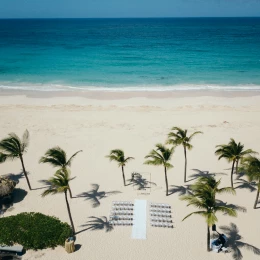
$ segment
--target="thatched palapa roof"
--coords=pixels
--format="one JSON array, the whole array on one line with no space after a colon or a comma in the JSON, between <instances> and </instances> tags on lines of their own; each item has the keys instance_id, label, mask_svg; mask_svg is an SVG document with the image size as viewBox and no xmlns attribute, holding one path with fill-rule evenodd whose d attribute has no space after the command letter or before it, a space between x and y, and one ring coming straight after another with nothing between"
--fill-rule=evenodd
<instances>
[{"instance_id":1,"label":"thatched palapa roof","mask_svg":"<svg viewBox=\"0 0 260 260\"><path fill-rule=\"evenodd\" d=\"M5 196L11 193L14 189L16 185L16 184L17 183L12 180L5 177L0 177L0 198Z\"/></svg>"}]
</instances>

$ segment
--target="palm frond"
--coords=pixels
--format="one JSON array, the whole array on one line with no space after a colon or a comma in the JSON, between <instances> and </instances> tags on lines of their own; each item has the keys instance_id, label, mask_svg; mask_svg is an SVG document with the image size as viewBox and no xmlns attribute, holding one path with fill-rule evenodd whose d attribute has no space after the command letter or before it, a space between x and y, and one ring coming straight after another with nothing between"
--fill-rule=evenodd
<instances>
[{"instance_id":1,"label":"palm frond","mask_svg":"<svg viewBox=\"0 0 260 260\"><path fill-rule=\"evenodd\" d=\"M173 147L170 149L165 146L161 144L156 144L156 151L155 149L151 151L150 152L146 157L145 155L145 159L149 159L144 162L144 164L153 165L163 165L167 168L171 168L173 167L169 162L172 156L174 149Z\"/></svg>"},{"instance_id":2,"label":"palm frond","mask_svg":"<svg viewBox=\"0 0 260 260\"><path fill-rule=\"evenodd\" d=\"M190 206L191 205L196 207L200 209L205 208L203 209L207 209L207 207L203 201L202 201L198 198L193 195L183 195L185 196L181 196L180 199L181 200L186 201L188 202L187 206Z\"/></svg>"},{"instance_id":3,"label":"palm frond","mask_svg":"<svg viewBox=\"0 0 260 260\"><path fill-rule=\"evenodd\" d=\"M229 207L223 206L216 206L215 208L215 212L218 212L219 211L224 213L230 216L235 217L237 216L237 212L233 209Z\"/></svg>"},{"instance_id":4,"label":"palm frond","mask_svg":"<svg viewBox=\"0 0 260 260\"><path fill-rule=\"evenodd\" d=\"M168 138L166 142L166 143L171 144L176 146L181 145L182 145L188 149L189 150L191 150L193 147L190 143L194 136L198 134L202 134L202 132L201 131L197 131L192 134L189 136L187 136L188 130L186 129L184 130L178 127L174 127L170 130L174 131L168 134Z\"/></svg>"},{"instance_id":5,"label":"palm frond","mask_svg":"<svg viewBox=\"0 0 260 260\"><path fill-rule=\"evenodd\" d=\"M225 193L229 193L233 195L237 194L236 193L235 189L231 187L225 187L220 189L219 189L216 191L220 194Z\"/></svg>"},{"instance_id":6,"label":"palm frond","mask_svg":"<svg viewBox=\"0 0 260 260\"><path fill-rule=\"evenodd\" d=\"M8 155L12 155L11 154L17 157L19 156L19 152L20 152L17 148L16 144L14 143L12 139L8 138L7 139L3 139L0 143L0 151Z\"/></svg>"},{"instance_id":7,"label":"palm frond","mask_svg":"<svg viewBox=\"0 0 260 260\"><path fill-rule=\"evenodd\" d=\"M41 195L43 197L44 197L51 194L53 195L58 193L57 189L51 188L49 189L44 191Z\"/></svg>"},{"instance_id":8,"label":"palm frond","mask_svg":"<svg viewBox=\"0 0 260 260\"><path fill-rule=\"evenodd\" d=\"M197 212L193 212L184 217L182 220L183 221L192 215L200 215L204 217L205 217L206 213L208 212L205 211L195 211Z\"/></svg>"},{"instance_id":9,"label":"palm frond","mask_svg":"<svg viewBox=\"0 0 260 260\"><path fill-rule=\"evenodd\" d=\"M209 227L210 226L211 226L217 222L218 220L214 212L207 212L205 215L206 221Z\"/></svg>"},{"instance_id":10,"label":"palm frond","mask_svg":"<svg viewBox=\"0 0 260 260\"><path fill-rule=\"evenodd\" d=\"M5 161L8 159L8 155L5 154L0 152L0 163L6 162Z\"/></svg>"},{"instance_id":11,"label":"palm frond","mask_svg":"<svg viewBox=\"0 0 260 260\"><path fill-rule=\"evenodd\" d=\"M199 177L195 184L191 185L190 188L193 194L181 196L180 199L187 202L187 206L193 206L200 209L205 209L205 211L199 211L201 216L205 217L206 221L209 226L215 224L218 220L215 213L222 212L231 216L236 216L236 211L232 207L232 205L228 205L224 206L220 205L217 205L216 194L225 192L234 194L234 189L228 187L222 188L218 188L220 184L220 180L216 181L213 176L203 176ZM187 217L191 216L194 213L190 213Z\"/></svg>"},{"instance_id":12,"label":"palm frond","mask_svg":"<svg viewBox=\"0 0 260 260\"><path fill-rule=\"evenodd\" d=\"M167 169L168 169L175 167L171 164L167 162L164 164Z\"/></svg>"},{"instance_id":13,"label":"palm frond","mask_svg":"<svg viewBox=\"0 0 260 260\"><path fill-rule=\"evenodd\" d=\"M82 152L82 150L80 150L78 151L72 155L69 159L66 164L67 166L71 166L71 163L73 159L78 153Z\"/></svg>"},{"instance_id":14,"label":"palm frond","mask_svg":"<svg viewBox=\"0 0 260 260\"><path fill-rule=\"evenodd\" d=\"M26 129L23 135L22 140L22 150L25 151L26 151L26 149L29 145L29 131Z\"/></svg>"},{"instance_id":15,"label":"palm frond","mask_svg":"<svg viewBox=\"0 0 260 260\"><path fill-rule=\"evenodd\" d=\"M21 139L14 133L10 133L8 137L1 140L0 143L0 152L1 152L7 156L5 159L12 159L21 156L25 151L26 153L26 147L28 146L29 138L29 133L27 129L24 134L22 142Z\"/></svg>"},{"instance_id":16,"label":"palm frond","mask_svg":"<svg viewBox=\"0 0 260 260\"><path fill-rule=\"evenodd\" d=\"M259 183L260 181L260 159L257 158L257 157L249 155L241 160L241 165L240 170L243 170L245 173L247 177L250 182L255 181Z\"/></svg>"},{"instance_id":17,"label":"palm frond","mask_svg":"<svg viewBox=\"0 0 260 260\"><path fill-rule=\"evenodd\" d=\"M45 190L42 194L42 196L46 196L46 195L59 193L66 192L69 188L69 183L71 179L70 176L70 172L69 170L65 168L61 168L55 172L54 177L50 178L48 181L48 182L50 185L47 190Z\"/></svg>"},{"instance_id":18,"label":"palm frond","mask_svg":"<svg viewBox=\"0 0 260 260\"><path fill-rule=\"evenodd\" d=\"M131 160L134 160L134 157L128 157L125 159L125 163Z\"/></svg>"},{"instance_id":19,"label":"palm frond","mask_svg":"<svg viewBox=\"0 0 260 260\"><path fill-rule=\"evenodd\" d=\"M48 163L52 165L54 167L66 167L67 160L66 159L66 152L62 149L59 147L57 146L47 150L44 156L40 158L39 163Z\"/></svg>"},{"instance_id":20,"label":"palm frond","mask_svg":"<svg viewBox=\"0 0 260 260\"><path fill-rule=\"evenodd\" d=\"M124 151L119 149L113 149L115 150L111 150L109 155L105 156L111 161L113 161L117 162L119 167L121 166L125 166L126 163L131 160L135 158L131 157L128 157L125 159Z\"/></svg>"},{"instance_id":21,"label":"palm frond","mask_svg":"<svg viewBox=\"0 0 260 260\"><path fill-rule=\"evenodd\" d=\"M106 157L111 161L117 161L118 159L119 158L115 155L107 155Z\"/></svg>"},{"instance_id":22,"label":"palm frond","mask_svg":"<svg viewBox=\"0 0 260 260\"><path fill-rule=\"evenodd\" d=\"M194 132L194 133L190 135L189 140L190 142L194 136L199 134L203 134L203 132L201 131L198 131Z\"/></svg>"},{"instance_id":23,"label":"palm frond","mask_svg":"<svg viewBox=\"0 0 260 260\"><path fill-rule=\"evenodd\" d=\"M185 146L188 150L191 150L193 147L194 146L188 143L186 143Z\"/></svg>"},{"instance_id":24,"label":"palm frond","mask_svg":"<svg viewBox=\"0 0 260 260\"><path fill-rule=\"evenodd\" d=\"M161 160L157 158L153 158L152 160L147 160L143 163L149 165L156 165L154 166L162 165L163 164Z\"/></svg>"}]
</instances>

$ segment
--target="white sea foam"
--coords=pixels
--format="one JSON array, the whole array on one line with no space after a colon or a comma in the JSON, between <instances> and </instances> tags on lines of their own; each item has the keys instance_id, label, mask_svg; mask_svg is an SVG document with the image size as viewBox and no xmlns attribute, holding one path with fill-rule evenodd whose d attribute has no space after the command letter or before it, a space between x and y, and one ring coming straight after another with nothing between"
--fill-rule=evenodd
<instances>
[{"instance_id":1,"label":"white sea foam","mask_svg":"<svg viewBox=\"0 0 260 260\"><path fill-rule=\"evenodd\" d=\"M62 91L80 92L91 91L118 92L143 92L141 91L150 92L180 91L260 91L260 85L235 85L231 86L225 85L207 85L187 84L166 86L160 85L148 85L130 86L126 85L122 86L74 86L58 84L31 84L23 83L21 84L0 84L0 90L9 90L32 91L41 91L48 92L57 91L55 92Z\"/></svg>"}]
</instances>

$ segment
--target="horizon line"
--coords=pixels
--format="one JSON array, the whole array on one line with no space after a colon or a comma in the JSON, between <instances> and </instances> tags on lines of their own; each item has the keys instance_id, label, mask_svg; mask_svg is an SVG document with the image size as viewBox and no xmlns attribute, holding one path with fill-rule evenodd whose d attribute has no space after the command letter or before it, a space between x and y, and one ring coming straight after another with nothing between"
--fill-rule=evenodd
<instances>
[{"instance_id":1,"label":"horizon line","mask_svg":"<svg viewBox=\"0 0 260 260\"><path fill-rule=\"evenodd\" d=\"M185 16L183 17L15 17L11 17L1 18L0 16L0 20L13 20L18 19L16 20L35 19L33 20L42 19L47 19L45 20L52 19L76 19L201 19L208 18L206 19L213 18L211 19L218 18L260 18L260 16L189 16Z\"/></svg>"}]
</instances>

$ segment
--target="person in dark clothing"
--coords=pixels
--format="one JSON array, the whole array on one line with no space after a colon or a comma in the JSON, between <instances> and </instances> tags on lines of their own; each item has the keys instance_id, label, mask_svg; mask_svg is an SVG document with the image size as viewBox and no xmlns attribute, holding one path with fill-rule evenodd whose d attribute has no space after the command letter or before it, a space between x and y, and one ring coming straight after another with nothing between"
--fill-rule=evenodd
<instances>
[{"instance_id":1,"label":"person in dark clothing","mask_svg":"<svg viewBox=\"0 0 260 260\"><path fill-rule=\"evenodd\" d=\"M219 250L218 251L219 253L222 249L222 246L223 248L226 242L226 236L224 234L220 234L218 240L218 244L222 245L221 246Z\"/></svg>"}]
</instances>

